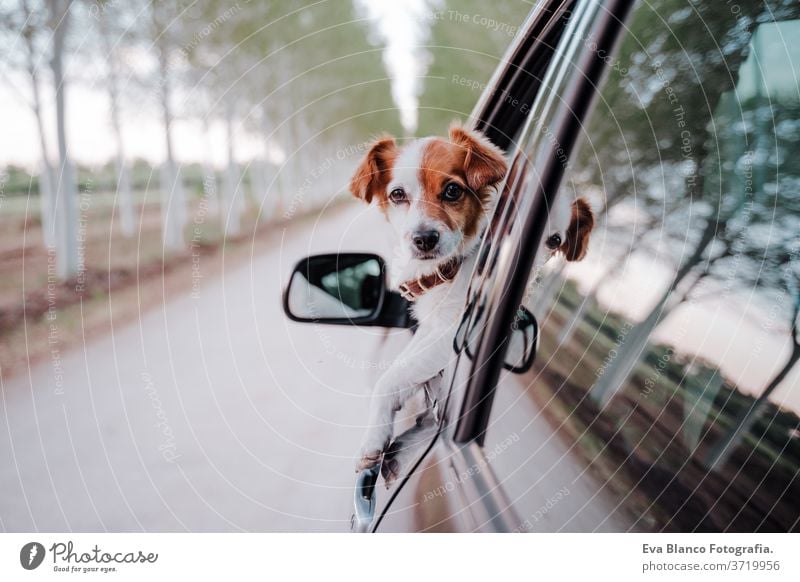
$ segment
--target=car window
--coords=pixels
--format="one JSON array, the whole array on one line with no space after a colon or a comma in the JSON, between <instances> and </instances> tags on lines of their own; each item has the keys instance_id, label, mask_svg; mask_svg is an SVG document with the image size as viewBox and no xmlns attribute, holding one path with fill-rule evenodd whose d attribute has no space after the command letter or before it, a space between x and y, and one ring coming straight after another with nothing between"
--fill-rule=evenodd
<instances>
[{"instance_id":1,"label":"car window","mask_svg":"<svg viewBox=\"0 0 800 582\"><path fill-rule=\"evenodd\" d=\"M543 272L531 277L525 305L539 318L541 333L536 366L525 376L504 375L497 390L485 442L485 453L519 517L519 531L655 530L662 531L783 531L797 529L800 518L800 334L797 329L800 301L800 91L800 8L792 3L743 1L723 6L662 0L640 4L629 21L629 31L616 55L605 55L609 74L558 195L588 198L598 218L585 259L579 263L551 260Z\"/></svg>"}]
</instances>

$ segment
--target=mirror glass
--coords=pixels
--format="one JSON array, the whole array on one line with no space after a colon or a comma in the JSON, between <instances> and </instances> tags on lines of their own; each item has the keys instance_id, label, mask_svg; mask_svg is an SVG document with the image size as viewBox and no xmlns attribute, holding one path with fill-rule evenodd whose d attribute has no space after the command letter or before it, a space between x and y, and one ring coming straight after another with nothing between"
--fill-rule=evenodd
<instances>
[{"instance_id":1,"label":"mirror glass","mask_svg":"<svg viewBox=\"0 0 800 582\"><path fill-rule=\"evenodd\" d=\"M504 357L503 367L515 373L521 374L529 370L534 362L538 345L538 323L534 315L524 306L520 306L515 315L510 327L510 332L507 337L508 347ZM473 360L478 349L478 344L482 334L485 330L486 322L484 306L470 304L456 334L453 345L454 351L458 352L463 349L469 359Z\"/></svg>"},{"instance_id":2,"label":"mirror glass","mask_svg":"<svg viewBox=\"0 0 800 582\"><path fill-rule=\"evenodd\" d=\"M377 255L354 253L346 254L316 255L303 260L296 266L291 278L286 296L286 305L289 316L302 321L339 321L366 320L376 317L380 311L384 293L383 261Z\"/></svg>"},{"instance_id":3,"label":"mirror glass","mask_svg":"<svg viewBox=\"0 0 800 582\"><path fill-rule=\"evenodd\" d=\"M538 324L533 314L524 307L520 307L512 323L508 349L504 361L504 367L512 372L521 374L529 370L534 362L538 343Z\"/></svg>"}]
</instances>

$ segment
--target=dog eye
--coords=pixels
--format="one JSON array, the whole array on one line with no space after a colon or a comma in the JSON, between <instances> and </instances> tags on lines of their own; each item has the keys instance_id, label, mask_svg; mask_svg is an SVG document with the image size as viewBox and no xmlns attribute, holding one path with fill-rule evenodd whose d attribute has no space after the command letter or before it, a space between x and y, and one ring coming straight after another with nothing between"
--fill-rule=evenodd
<instances>
[{"instance_id":1,"label":"dog eye","mask_svg":"<svg viewBox=\"0 0 800 582\"><path fill-rule=\"evenodd\" d=\"M560 235L556 233L550 236L546 241L546 247L551 250L557 250L561 245L562 241Z\"/></svg>"},{"instance_id":2,"label":"dog eye","mask_svg":"<svg viewBox=\"0 0 800 582\"><path fill-rule=\"evenodd\" d=\"M390 201L396 204L406 201L406 194L402 188L396 188L390 192L389 197Z\"/></svg>"},{"instance_id":3,"label":"dog eye","mask_svg":"<svg viewBox=\"0 0 800 582\"><path fill-rule=\"evenodd\" d=\"M458 184L450 182L452 183L447 184L442 194L442 199L449 202L457 201L463 194L463 190Z\"/></svg>"}]
</instances>

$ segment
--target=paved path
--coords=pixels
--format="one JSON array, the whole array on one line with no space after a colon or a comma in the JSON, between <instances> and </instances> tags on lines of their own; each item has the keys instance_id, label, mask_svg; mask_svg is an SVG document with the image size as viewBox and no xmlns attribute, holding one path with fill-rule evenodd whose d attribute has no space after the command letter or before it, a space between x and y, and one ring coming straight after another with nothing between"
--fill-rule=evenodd
<instances>
[{"instance_id":1,"label":"paved path","mask_svg":"<svg viewBox=\"0 0 800 582\"><path fill-rule=\"evenodd\" d=\"M114 333L64 355L58 370L48 361L2 384L0 421L0 531L141 531L218 531L225 530L294 531L341 531L349 528L354 460L366 412L368 390L383 329L293 324L282 315L279 293L295 261L308 253L341 250L372 250L386 254L388 240L378 216L357 206L326 212L318 223L293 226L283 233L282 244L217 280L202 280L197 296L185 295L143 315L137 323L114 327ZM386 345L388 354L407 332L395 332Z\"/></svg>"}]
</instances>

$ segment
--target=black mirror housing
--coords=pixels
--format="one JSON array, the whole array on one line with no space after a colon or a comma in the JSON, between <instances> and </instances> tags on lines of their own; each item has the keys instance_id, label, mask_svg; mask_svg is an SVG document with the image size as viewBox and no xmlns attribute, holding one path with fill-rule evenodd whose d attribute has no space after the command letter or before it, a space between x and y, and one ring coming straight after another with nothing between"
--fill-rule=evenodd
<instances>
[{"instance_id":1,"label":"black mirror housing","mask_svg":"<svg viewBox=\"0 0 800 582\"><path fill-rule=\"evenodd\" d=\"M539 325L534 315L524 306L520 305L504 341L507 345L503 363L503 368L516 374L524 374L532 368L538 348L539 336ZM457 330L453 343L453 348L456 353L463 351L470 360L474 360L475 342L481 335L485 327L485 314L483 304L476 308L474 303L470 303Z\"/></svg>"},{"instance_id":2,"label":"black mirror housing","mask_svg":"<svg viewBox=\"0 0 800 582\"><path fill-rule=\"evenodd\" d=\"M534 315L524 306L520 306L511 325L511 329L508 338L508 346L504 360L503 367L513 373L523 374L530 370L534 362L538 348L539 336L539 325Z\"/></svg>"},{"instance_id":3,"label":"black mirror housing","mask_svg":"<svg viewBox=\"0 0 800 582\"><path fill-rule=\"evenodd\" d=\"M398 328L412 328L415 324L409 312L409 303L397 293L388 289L386 282L386 263L380 256L370 253L315 254L304 258L295 265L283 295L283 309L288 318L296 322L341 325L376 326Z\"/></svg>"}]
</instances>

